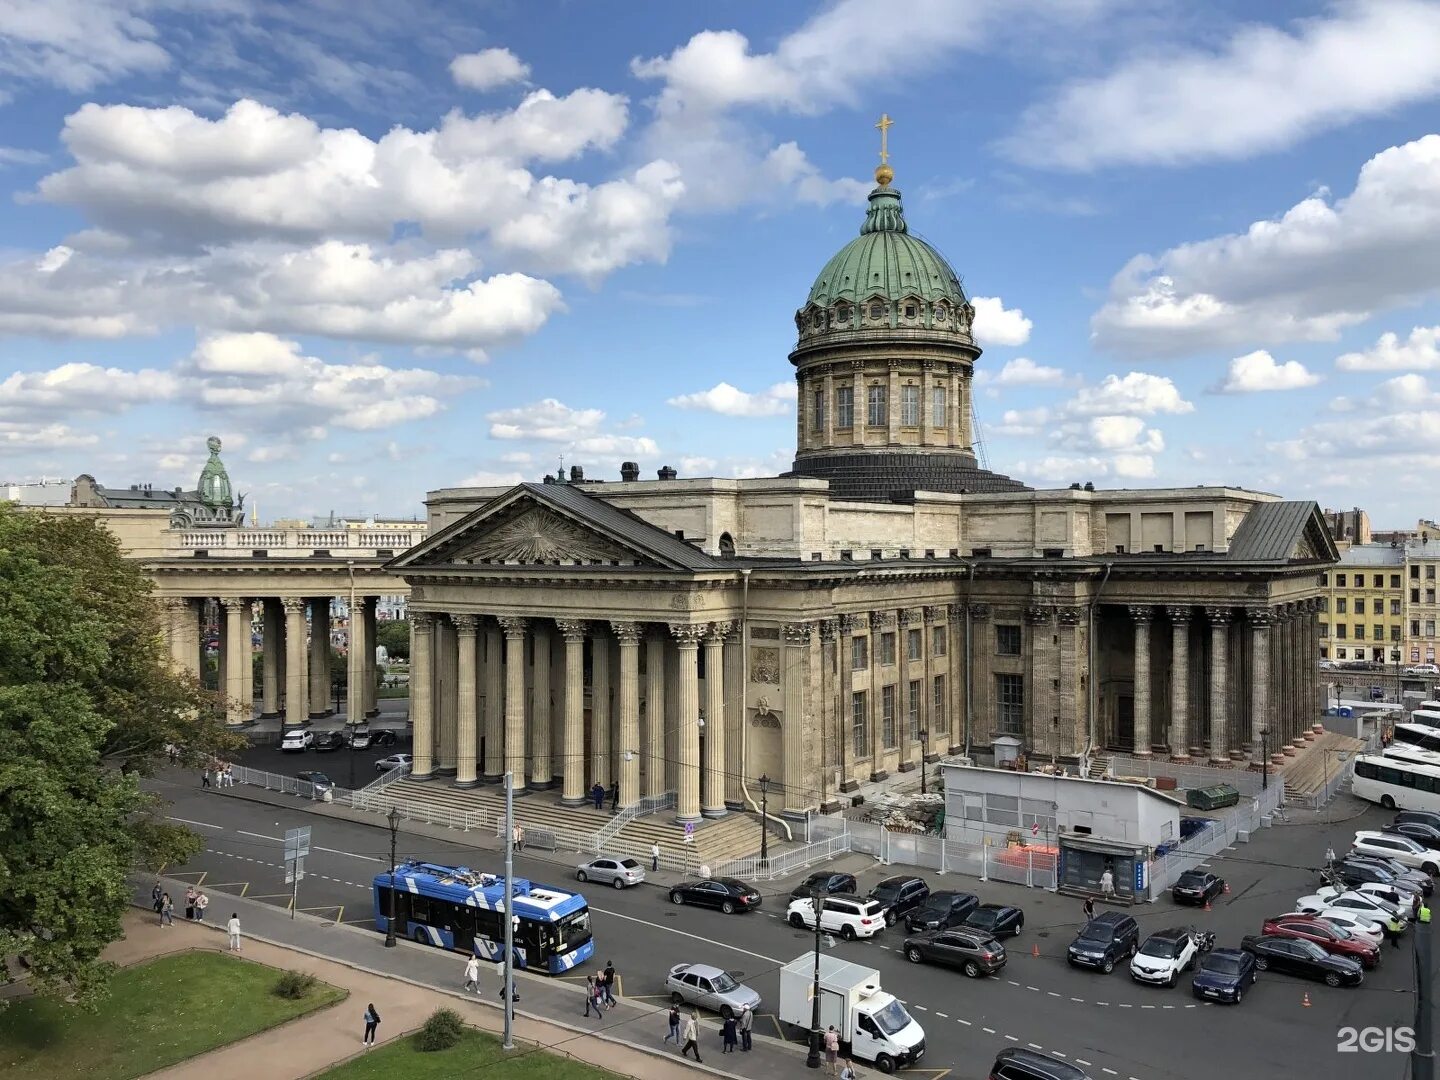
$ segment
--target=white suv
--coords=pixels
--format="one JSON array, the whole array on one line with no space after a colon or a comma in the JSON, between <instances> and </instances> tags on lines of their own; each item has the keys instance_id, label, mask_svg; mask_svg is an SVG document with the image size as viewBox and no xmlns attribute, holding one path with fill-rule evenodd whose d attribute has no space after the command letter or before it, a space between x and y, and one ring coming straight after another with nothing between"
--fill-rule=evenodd
<instances>
[{"instance_id":1,"label":"white suv","mask_svg":"<svg viewBox=\"0 0 1440 1080\"><path fill-rule=\"evenodd\" d=\"M1440 854L1406 837L1375 831L1360 831L1355 834L1353 851L1394 860L1404 866L1420 870L1433 877L1440 871Z\"/></svg>"},{"instance_id":2,"label":"white suv","mask_svg":"<svg viewBox=\"0 0 1440 1080\"><path fill-rule=\"evenodd\" d=\"M280 747L281 752L290 752L305 751L312 746L314 739L314 733L308 729L293 729L283 732Z\"/></svg>"},{"instance_id":3,"label":"white suv","mask_svg":"<svg viewBox=\"0 0 1440 1080\"><path fill-rule=\"evenodd\" d=\"M1184 972L1194 964L1198 956L1198 949L1194 935L1188 926L1158 931L1148 937L1131 960L1130 971L1133 979L1140 982L1174 987Z\"/></svg>"},{"instance_id":4,"label":"white suv","mask_svg":"<svg viewBox=\"0 0 1440 1080\"><path fill-rule=\"evenodd\" d=\"M885 907L878 901L855 896L833 895L825 898L821 919L821 929L830 933L837 933L846 940L871 937L885 928ZM793 927L813 929L815 925L814 902L810 897L800 897L791 901L787 909L787 920Z\"/></svg>"}]
</instances>

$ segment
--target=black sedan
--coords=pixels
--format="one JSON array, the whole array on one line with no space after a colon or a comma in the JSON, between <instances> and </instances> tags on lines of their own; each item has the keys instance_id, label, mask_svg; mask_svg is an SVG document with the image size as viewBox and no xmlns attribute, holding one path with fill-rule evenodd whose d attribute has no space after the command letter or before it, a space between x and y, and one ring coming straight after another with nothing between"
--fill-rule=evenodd
<instances>
[{"instance_id":1,"label":"black sedan","mask_svg":"<svg viewBox=\"0 0 1440 1080\"><path fill-rule=\"evenodd\" d=\"M984 932L995 938L1013 937L1020 933L1024 925L1024 914L1022 909L1011 906L987 903L974 907L962 922L963 927Z\"/></svg>"},{"instance_id":2,"label":"black sedan","mask_svg":"<svg viewBox=\"0 0 1440 1080\"><path fill-rule=\"evenodd\" d=\"M1242 949L1219 949L1200 955L1192 981L1192 990L1196 998L1239 1004L1247 988L1254 985L1258 977L1255 953Z\"/></svg>"},{"instance_id":3,"label":"black sedan","mask_svg":"<svg viewBox=\"0 0 1440 1080\"><path fill-rule=\"evenodd\" d=\"M1384 832L1402 836L1413 840L1432 850L1440 848L1440 829L1432 825L1418 822L1396 822L1384 827Z\"/></svg>"},{"instance_id":4,"label":"black sedan","mask_svg":"<svg viewBox=\"0 0 1440 1080\"><path fill-rule=\"evenodd\" d=\"M1333 987L1359 985L1363 979L1363 970L1360 963L1345 957L1332 955L1315 943L1301 938L1274 936L1246 936L1242 941L1242 948L1254 955L1256 968L1261 971L1272 970L1321 981Z\"/></svg>"},{"instance_id":5,"label":"black sedan","mask_svg":"<svg viewBox=\"0 0 1440 1080\"><path fill-rule=\"evenodd\" d=\"M1172 898L1177 903L1201 906L1208 903L1215 897L1223 893L1225 888L1225 881L1215 874L1191 869L1181 874L1172 888Z\"/></svg>"},{"instance_id":6,"label":"black sedan","mask_svg":"<svg viewBox=\"0 0 1440 1080\"><path fill-rule=\"evenodd\" d=\"M791 898L812 897L816 888L826 895L847 894L858 894L858 884L854 874L820 871L809 875L792 891Z\"/></svg>"},{"instance_id":7,"label":"black sedan","mask_svg":"<svg viewBox=\"0 0 1440 1080\"><path fill-rule=\"evenodd\" d=\"M675 905L688 904L715 908L727 914L757 909L761 903L761 895L756 889L737 879L725 877L681 883L672 887L669 892L670 901Z\"/></svg>"}]
</instances>

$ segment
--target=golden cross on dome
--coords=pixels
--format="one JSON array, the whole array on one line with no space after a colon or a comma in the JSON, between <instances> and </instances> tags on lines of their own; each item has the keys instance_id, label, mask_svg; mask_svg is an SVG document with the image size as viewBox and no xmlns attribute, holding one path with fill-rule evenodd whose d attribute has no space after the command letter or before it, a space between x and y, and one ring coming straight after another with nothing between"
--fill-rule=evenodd
<instances>
[{"instance_id":1,"label":"golden cross on dome","mask_svg":"<svg viewBox=\"0 0 1440 1080\"><path fill-rule=\"evenodd\" d=\"M894 121L886 114L882 114L882 116L875 126L881 131L881 140L880 159L882 164L888 164L888 129L893 125Z\"/></svg>"}]
</instances>

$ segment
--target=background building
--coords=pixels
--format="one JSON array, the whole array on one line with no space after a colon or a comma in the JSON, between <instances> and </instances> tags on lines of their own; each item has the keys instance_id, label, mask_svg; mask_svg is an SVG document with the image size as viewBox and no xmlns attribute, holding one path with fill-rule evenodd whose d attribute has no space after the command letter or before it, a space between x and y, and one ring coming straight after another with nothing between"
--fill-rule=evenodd
<instances>
[{"instance_id":1,"label":"background building","mask_svg":"<svg viewBox=\"0 0 1440 1080\"><path fill-rule=\"evenodd\" d=\"M1340 549L1340 563L1325 573L1326 603L1320 615L1320 658L1339 661L1364 660L1392 664L1402 660L1406 628L1406 554L1404 549L1384 544L1358 544Z\"/></svg>"},{"instance_id":2,"label":"background building","mask_svg":"<svg viewBox=\"0 0 1440 1080\"><path fill-rule=\"evenodd\" d=\"M1332 538L1343 551L1343 545L1352 544L1366 545L1372 542L1371 527L1368 513L1359 507L1348 510L1339 510L1325 509L1323 513Z\"/></svg>"}]
</instances>

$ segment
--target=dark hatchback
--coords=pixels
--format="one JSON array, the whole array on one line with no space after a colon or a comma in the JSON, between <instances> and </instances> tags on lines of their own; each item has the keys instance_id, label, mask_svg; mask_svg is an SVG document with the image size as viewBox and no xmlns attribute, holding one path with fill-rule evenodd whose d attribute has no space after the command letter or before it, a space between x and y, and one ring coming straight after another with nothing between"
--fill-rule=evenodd
<instances>
[{"instance_id":1,"label":"dark hatchback","mask_svg":"<svg viewBox=\"0 0 1440 1080\"><path fill-rule=\"evenodd\" d=\"M1413 840L1432 850L1440 849L1440 828L1422 822L1396 822L1384 827L1383 832L1406 837Z\"/></svg>"},{"instance_id":2,"label":"dark hatchback","mask_svg":"<svg viewBox=\"0 0 1440 1080\"><path fill-rule=\"evenodd\" d=\"M897 920L925 902L931 894L929 886L921 877L902 875L882 879L870 891L867 897L884 905L887 925L893 926Z\"/></svg>"},{"instance_id":3,"label":"dark hatchback","mask_svg":"<svg viewBox=\"0 0 1440 1080\"><path fill-rule=\"evenodd\" d=\"M1192 871L1183 872L1172 887L1172 898L1176 903L1196 905L1206 904L1214 897L1223 893L1226 883L1216 875L1201 871Z\"/></svg>"},{"instance_id":4,"label":"dark hatchback","mask_svg":"<svg viewBox=\"0 0 1440 1080\"><path fill-rule=\"evenodd\" d=\"M810 874L792 890L791 899L811 897L817 888L826 895L847 894L854 894L858 892L858 882L853 874L825 871Z\"/></svg>"},{"instance_id":5,"label":"dark hatchback","mask_svg":"<svg viewBox=\"0 0 1440 1080\"><path fill-rule=\"evenodd\" d=\"M761 894L751 886L735 878L715 878L677 884L669 890L669 898L675 905L686 904L715 908L727 914L758 909L761 903Z\"/></svg>"},{"instance_id":6,"label":"dark hatchback","mask_svg":"<svg viewBox=\"0 0 1440 1080\"><path fill-rule=\"evenodd\" d=\"M1333 987L1358 985L1363 981L1364 973L1360 963L1345 957L1331 955L1314 942L1297 938L1270 936L1247 936L1242 941L1242 948L1254 955L1256 966L1261 971L1272 970L1321 981Z\"/></svg>"},{"instance_id":7,"label":"dark hatchback","mask_svg":"<svg viewBox=\"0 0 1440 1080\"><path fill-rule=\"evenodd\" d=\"M1068 947L1067 960L1069 964L1097 969L1109 974L1121 960L1133 956L1138 949L1138 924L1133 917L1114 911L1106 911L1088 922Z\"/></svg>"},{"instance_id":8,"label":"dark hatchback","mask_svg":"<svg viewBox=\"0 0 1440 1080\"><path fill-rule=\"evenodd\" d=\"M1247 988L1254 985L1258 977L1254 953L1241 949L1219 949L1200 956L1192 982L1192 990L1196 998L1239 1004Z\"/></svg>"},{"instance_id":9,"label":"dark hatchback","mask_svg":"<svg viewBox=\"0 0 1440 1080\"><path fill-rule=\"evenodd\" d=\"M332 730L317 732L311 745L311 749L318 752L329 751L339 751L345 744L345 738L341 732Z\"/></svg>"},{"instance_id":10,"label":"dark hatchback","mask_svg":"<svg viewBox=\"0 0 1440 1080\"><path fill-rule=\"evenodd\" d=\"M996 938L1013 937L1020 933L1024 925L1024 914L1022 909L1011 906L987 903L979 905L970 911L963 923L963 927L984 932Z\"/></svg>"},{"instance_id":11,"label":"dark hatchback","mask_svg":"<svg viewBox=\"0 0 1440 1080\"><path fill-rule=\"evenodd\" d=\"M979 898L973 894L953 891L932 892L924 903L907 914L905 918L906 931L912 934L927 930L943 929L959 926L979 903Z\"/></svg>"}]
</instances>

